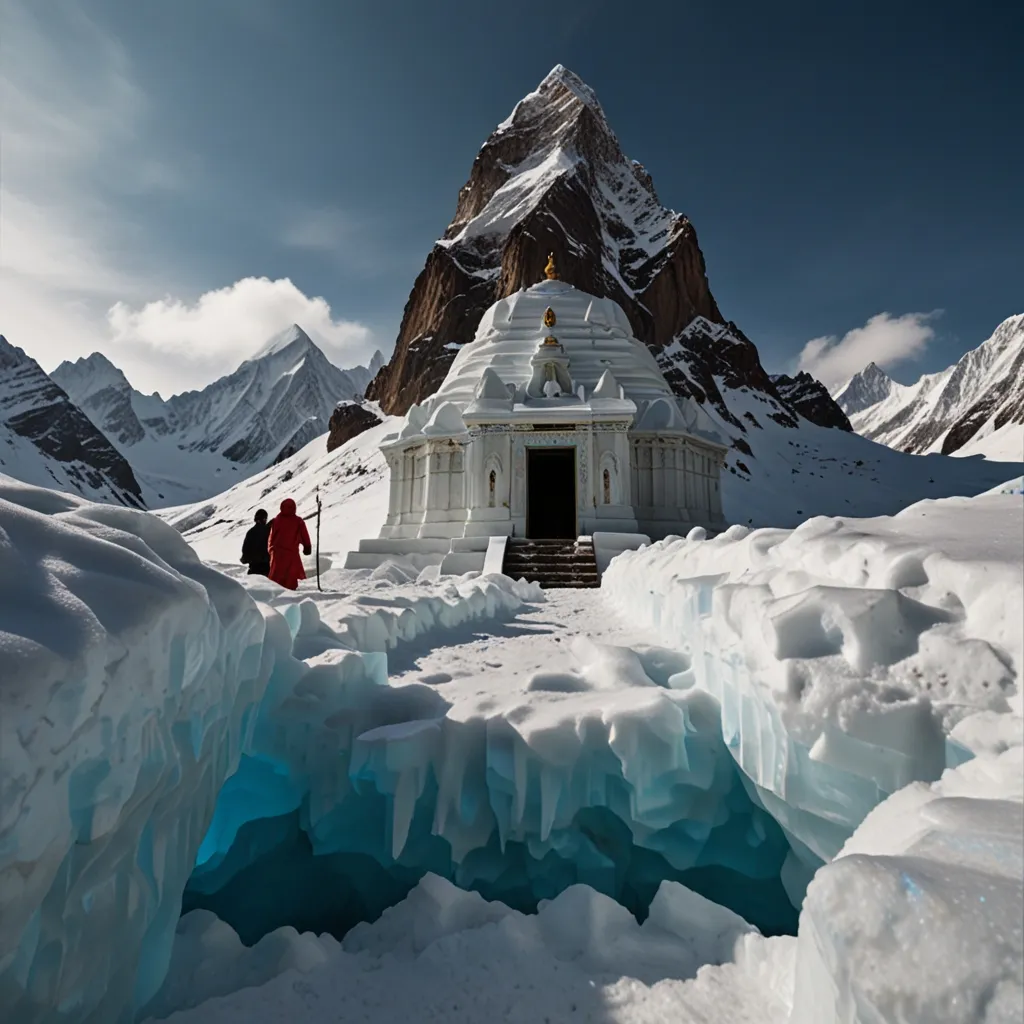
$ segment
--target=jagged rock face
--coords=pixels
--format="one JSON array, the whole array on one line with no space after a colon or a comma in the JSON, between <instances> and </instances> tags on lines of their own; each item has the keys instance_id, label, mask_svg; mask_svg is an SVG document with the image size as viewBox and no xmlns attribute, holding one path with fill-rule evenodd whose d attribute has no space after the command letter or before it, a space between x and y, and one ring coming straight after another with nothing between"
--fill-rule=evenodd
<instances>
[{"instance_id":1,"label":"jagged rock face","mask_svg":"<svg viewBox=\"0 0 1024 1024\"><path fill-rule=\"evenodd\" d=\"M595 295L611 297L623 307L637 336L657 352L667 346L698 316L714 324L724 321L711 293L696 233L688 218L661 206L647 171L624 156L593 92L572 73L558 66L486 141L459 196L454 220L431 251L407 302L393 357L372 382L366 397L378 400L386 413L401 414L433 393L441 383L459 347L472 339L483 312L497 300L541 280L549 252L554 252L562 280ZM774 392L751 345L753 359L773 398Z\"/></svg>"},{"instance_id":2,"label":"jagged rock face","mask_svg":"<svg viewBox=\"0 0 1024 1024\"><path fill-rule=\"evenodd\" d=\"M141 489L129 463L59 386L25 353L0 336L0 436L7 444L0 444L0 470L29 482L76 492L92 500L116 502L135 507L144 507Z\"/></svg>"},{"instance_id":3,"label":"jagged rock face","mask_svg":"<svg viewBox=\"0 0 1024 1024\"><path fill-rule=\"evenodd\" d=\"M330 418L327 451L332 452L348 441L374 426L382 421L377 415L363 405L353 403L337 406Z\"/></svg>"},{"instance_id":4,"label":"jagged rock face","mask_svg":"<svg viewBox=\"0 0 1024 1024\"><path fill-rule=\"evenodd\" d=\"M872 364L846 384L836 395L836 401L849 416L855 431L882 444L916 454L931 452L953 454L976 439L1011 425L1024 424L1024 313L1006 319L984 343L964 354L957 363L938 373L923 375L914 385L899 385Z\"/></svg>"},{"instance_id":5,"label":"jagged rock face","mask_svg":"<svg viewBox=\"0 0 1024 1024\"><path fill-rule=\"evenodd\" d=\"M137 444L145 438L146 430L133 405L133 389L124 374L99 352L73 362L64 361L54 370L51 377L73 400L110 441L122 449Z\"/></svg>"},{"instance_id":6,"label":"jagged rock face","mask_svg":"<svg viewBox=\"0 0 1024 1024\"><path fill-rule=\"evenodd\" d=\"M799 372L794 378L783 374L770 377L781 399L806 419L823 427L852 431L852 427L847 416L832 398L823 384L805 372Z\"/></svg>"}]
</instances>

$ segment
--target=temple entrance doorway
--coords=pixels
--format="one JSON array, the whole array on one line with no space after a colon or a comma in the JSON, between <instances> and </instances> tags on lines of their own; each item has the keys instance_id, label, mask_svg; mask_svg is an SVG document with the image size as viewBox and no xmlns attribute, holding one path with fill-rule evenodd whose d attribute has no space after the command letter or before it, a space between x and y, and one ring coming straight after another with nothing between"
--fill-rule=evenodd
<instances>
[{"instance_id":1,"label":"temple entrance doorway","mask_svg":"<svg viewBox=\"0 0 1024 1024\"><path fill-rule=\"evenodd\" d=\"M574 447L535 447L527 449L527 537L537 539L577 539L576 503L576 455Z\"/></svg>"}]
</instances>

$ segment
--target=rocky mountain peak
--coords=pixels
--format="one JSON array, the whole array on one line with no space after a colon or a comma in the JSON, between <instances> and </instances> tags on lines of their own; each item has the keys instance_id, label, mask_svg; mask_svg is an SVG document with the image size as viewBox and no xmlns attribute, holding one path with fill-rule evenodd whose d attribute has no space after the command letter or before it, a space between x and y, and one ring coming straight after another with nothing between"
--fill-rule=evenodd
<instances>
[{"instance_id":1,"label":"rocky mountain peak","mask_svg":"<svg viewBox=\"0 0 1024 1024\"><path fill-rule=\"evenodd\" d=\"M129 464L63 389L25 352L0 335L0 437L5 443L0 459L0 470L27 480L76 492L90 498L137 506L143 505L140 486Z\"/></svg>"},{"instance_id":2,"label":"rocky mountain peak","mask_svg":"<svg viewBox=\"0 0 1024 1024\"><path fill-rule=\"evenodd\" d=\"M80 406L84 400L105 389L131 390L131 386L122 371L100 352L94 352L87 356L72 361L64 360L50 375L72 398Z\"/></svg>"},{"instance_id":3,"label":"rocky mountain peak","mask_svg":"<svg viewBox=\"0 0 1024 1024\"><path fill-rule=\"evenodd\" d=\"M856 431L872 440L908 452L953 454L965 449L997 458L1021 458L1020 425L1024 423L1024 313L1005 319L987 340L966 352L956 363L939 372L926 374L908 387L894 382L872 363L848 382L836 396L837 403L847 412Z\"/></svg>"},{"instance_id":4,"label":"rocky mountain peak","mask_svg":"<svg viewBox=\"0 0 1024 1024\"><path fill-rule=\"evenodd\" d=\"M376 349L367 367L370 374L371 378L386 364L386 359L380 349Z\"/></svg>"},{"instance_id":5,"label":"rocky mountain peak","mask_svg":"<svg viewBox=\"0 0 1024 1024\"><path fill-rule=\"evenodd\" d=\"M293 324L271 337L247 362L253 362L288 351L293 354L312 349L320 352L319 348L304 330L297 324Z\"/></svg>"},{"instance_id":6,"label":"rocky mountain peak","mask_svg":"<svg viewBox=\"0 0 1024 1024\"><path fill-rule=\"evenodd\" d=\"M873 360L861 371L834 392L835 402L847 416L852 416L886 399L899 386Z\"/></svg>"},{"instance_id":7,"label":"rocky mountain peak","mask_svg":"<svg viewBox=\"0 0 1024 1024\"><path fill-rule=\"evenodd\" d=\"M485 141L459 194L453 219L431 251L409 297L392 360L376 375L366 397L379 400L385 413L402 413L437 390L459 346L471 340L484 311L495 301L541 280L549 252L554 252L563 281L619 303L629 317L634 333L656 352L671 342L697 315L714 324L724 320L711 293L695 231L688 218L660 205L648 171L624 155L592 89L569 70L559 65L525 98Z\"/></svg>"}]
</instances>

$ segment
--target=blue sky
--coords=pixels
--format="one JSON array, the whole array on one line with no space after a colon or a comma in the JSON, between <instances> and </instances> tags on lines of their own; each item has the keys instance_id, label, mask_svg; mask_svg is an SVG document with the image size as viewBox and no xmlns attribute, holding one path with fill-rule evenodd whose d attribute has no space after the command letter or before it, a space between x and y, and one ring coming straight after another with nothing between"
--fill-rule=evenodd
<instances>
[{"instance_id":1,"label":"blue sky","mask_svg":"<svg viewBox=\"0 0 1024 1024\"><path fill-rule=\"evenodd\" d=\"M0 330L50 369L62 359L104 350L142 390L199 387L258 348L268 335L296 319L343 365L391 348L414 275L449 220L477 149L497 123L559 61L580 74L596 91L626 153L648 166L663 203L688 214L697 228L718 305L756 342L770 372L803 364L834 379L874 358L904 381L949 364L1024 305L1024 74L1024 6L1007 2L846 4L535 2L496 5L447 0L172 0L6 0L0 34L0 74L3 80Z\"/></svg>"}]
</instances>

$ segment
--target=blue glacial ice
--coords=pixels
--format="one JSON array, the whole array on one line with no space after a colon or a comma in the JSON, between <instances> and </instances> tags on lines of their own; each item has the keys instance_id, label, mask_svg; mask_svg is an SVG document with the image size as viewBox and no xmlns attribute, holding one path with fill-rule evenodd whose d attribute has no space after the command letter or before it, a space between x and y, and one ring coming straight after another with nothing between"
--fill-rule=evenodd
<instances>
[{"instance_id":1,"label":"blue glacial ice","mask_svg":"<svg viewBox=\"0 0 1024 1024\"><path fill-rule=\"evenodd\" d=\"M250 944L283 925L340 934L400 901L428 873L527 911L582 882L644 918L663 880L678 881L769 931L790 931L813 870L833 859L876 804L914 780L930 781L1000 738L980 720L1018 712L1020 588L1002 579L1014 567L976 550L959 559L870 527L815 520L796 531L730 531L719 540L674 540L621 556L608 568L606 591L677 651L576 641L570 663L533 674L516 701L467 703L452 686L389 682L387 651L424 633L509 615L541 593L498 576L443 582L383 599L354 599L342 622L324 623L315 602L289 597L276 608L257 604L237 584L201 565L177 534L150 517L2 482L0 489L0 768L0 1001L15 1022L130 1021L151 1002L165 976L180 910L212 909ZM846 939L815 920L825 958Z\"/></svg>"},{"instance_id":2,"label":"blue glacial ice","mask_svg":"<svg viewBox=\"0 0 1024 1024\"><path fill-rule=\"evenodd\" d=\"M224 788L186 893L184 907L213 910L250 943L283 924L340 935L360 920L373 919L407 892L427 870L519 909L530 910L575 883L586 883L643 916L661 881L673 877L748 917L769 932L793 931L797 914L779 878L791 849L778 825L748 794L723 742L717 704L704 693L673 691L665 685L670 670L649 654L646 669L633 650L577 641L574 671L537 673L525 691L555 696L527 721L519 713L450 706L442 686L388 684L384 656L331 649L300 662L292 653L279 619L268 621L267 640L276 647L273 669L248 752ZM306 611L289 617L294 649L320 649L327 628ZM503 580L480 585L499 588L515 585Z\"/></svg>"}]
</instances>

